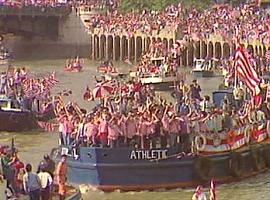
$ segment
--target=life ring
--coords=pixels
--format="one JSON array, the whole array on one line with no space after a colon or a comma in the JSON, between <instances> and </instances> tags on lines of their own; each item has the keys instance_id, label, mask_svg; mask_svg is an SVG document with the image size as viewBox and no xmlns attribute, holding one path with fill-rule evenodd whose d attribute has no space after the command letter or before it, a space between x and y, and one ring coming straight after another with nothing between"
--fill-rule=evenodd
<instances>
[{"instance_id":1,"label":"life ring","mask_svg":"<svg viewBox=\"0 0 270 200\"><path fill-rule=\"evenodd\" d=\"M233 131L229 131L228 134L227 138L227 142L231 148L234 144L236 139L236 137L235 132Z\"/></svg>"},{"instance_id":2,"label":"life ring","mask_svg":"<svg viewBox=\"0 0 270 200\"><path fill-rule=\"evenodd\" d=\"M201 134L195 137L195 147L196 147L198 151L203 151L205 149L206 143L206 137Z\"/></svg>"},{"instance_id":3,"label":"life ring","mask_svg":"<svg viewBox=\"0 0 270 200\"><path fill-rule=\"evenodd\" d=\"M243 162L243 157L242 159L241 153L237 152L232 152L232 153L229 158L229 164L230 174L235 177L241 177L243 174L243 168L242 170Z\"/></svg>"},{"instance_id":4,"label":"life ring","mask_svg":"<svg viewBox=\"0 0 270 200\"><path fill-rule=\"evenodd\" d=\"M269 145L265 145L263 148L263 154L265 162L265 164L269 169L270 167L270 155L269 157L270 153L270 145L268 144Z\"/></svg>"},{"instance_id":5,"label":"life ring","mask_svg":"<svg viewBox=\"0 0 270 200\"><path fill-rule=\"evenodd\" d=\"M201 157L203 156L196 158L194 165L195 171L199 179L203 181L207 181L211 179L212 175L212 164L213 166L212 160L208 157Z\"/></svg>"},{"instance_id":6,"label":"life ring","mask_svg":"<svg viewBox=\"0 0 270 200\"><path fill-rule=\"evenodd\" d=\"M247 127L245 127L244 131L244 135L246 144L249 144L250 140L250 129L247 125Z\"/></svg>"},{"instance_id":7,"label":"life ring","mask_svg":"<svg viewBox=\"0 0 270 200\"><path fill-rule=\"evenodd\" d=\"M259 171L263 169L266 165L264 157L264 153L263 148L259 148L261 147L257 148L252 148L250 149L250 153L253 164L254 169L255 171Z\"/></svg>"}]
</instances>

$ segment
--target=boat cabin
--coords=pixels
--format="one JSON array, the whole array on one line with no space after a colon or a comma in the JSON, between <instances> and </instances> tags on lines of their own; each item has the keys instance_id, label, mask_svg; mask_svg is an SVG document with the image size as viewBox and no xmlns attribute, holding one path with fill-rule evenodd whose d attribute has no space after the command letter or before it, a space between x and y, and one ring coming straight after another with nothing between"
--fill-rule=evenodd
<instances>
[{"instance_id":1,"label":"boat cabin","mask_svg":"<svg viewBox=\"0 0 270 200\"><path fill-rule=\"evenodd\" d=\"M150 59L153 65L159 67L165 62L165 57L154 57Z\"/></svg>"},{"instance_id":2,"label":"boat cabin","mask_svg":"<svg viewBox=\"0 0 270 200\"><path fill-rule=\"evenodd\" d=\"M209 60L201 59L195 59L194 62L195 68L193 69L198 71L207 70L212 70L215 66L215 60L213 59Z\"/></svg>"},{"instance_id":3,"label":"boat cabin","mask_svg":"<svg viewBox=\"0 0 270 200\"><path fill-rule=\"evenodd\" d=\"M16 103L11 99L4 96L0 96L0 110L9 111L18 111L18 112L22 110L16 106Z\"/></svg>"}]
</instances>

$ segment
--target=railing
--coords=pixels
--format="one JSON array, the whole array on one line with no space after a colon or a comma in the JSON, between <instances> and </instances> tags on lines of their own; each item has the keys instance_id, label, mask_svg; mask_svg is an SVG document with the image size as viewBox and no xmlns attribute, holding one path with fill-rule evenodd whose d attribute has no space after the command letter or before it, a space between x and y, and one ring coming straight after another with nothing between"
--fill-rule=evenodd
<instances>
[{"instance_id":1,"label":"railing","mask_svg":"<svg viewBox=\"0 0 270 200\"><path fill-rule=\"evenodd\" d=\"M28 6L26 7L16 7L4 6L0 6L0 15L5 16L12 16L10 15L17 16L44 16L48 17L50 16L61 17L70 14L71 10L71 8L67 6L51 7L45 7L47 6L41 7Z\"/></svg>"}]
</instances>

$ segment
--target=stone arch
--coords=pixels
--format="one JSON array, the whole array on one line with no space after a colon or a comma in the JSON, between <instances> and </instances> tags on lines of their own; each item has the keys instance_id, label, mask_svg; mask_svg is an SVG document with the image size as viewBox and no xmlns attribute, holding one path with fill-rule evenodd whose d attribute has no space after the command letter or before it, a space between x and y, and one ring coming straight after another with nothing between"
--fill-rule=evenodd
<instances>
[{"instance_id":1,"label":"stone arch","mask_svg":"<svg viewBox=\"0 0 270 200\"><path fill-rule=\"evenodd\" d=\"M167 39L168 38L163 38L162 42L164 47L165 47L166 51L168 51L169 47L169 43Z\"/></svg>"},{"instance_id":2,"label":"stone arch","mask_svg":"<svg viewBox=\"0 0 270 200\"><path fill-rule=\"evenodd\" d=\"M114 59L116 60L120 60L120 53L121 49L120 42L120 36L115 36L114 41Z\"/></svg>"},{"instance_id":3,"label":"stone arch","mask_svg":"<svg viewBox=\"0 0 270 200\"><path fill-rule=\"evenodd\" d=\"M222 54L221 43L220 42L216 42L215 45L214 55L216 59L221 59Z\"/></svg>"},{"instance_id":4,"label":"stone arch","mask_svg":"<svg viewBox=\"0 0 270 200\"><path fill-rule=\"evenodd\" d=\"M136 47L135 52L136 50L135 57L136 55L135 59L136 61L141 57L142 53L142 38L139 36L140 37L136 37L136 42L135 40L136 44Z\"/></svg>"},{"instance_id":5,"label":"stone arch","mask_svg":"<svg viewBox=\"0 0 270 200\"><path fill-rule=\"evenodd\" d=\"M151 43L151 38L149 37L147 37L146 42L146 49L145 50L146 52L149 51Z\"/></svg>"},{"instance_id":6,"label":"stone arch","mask_svg":"<svg viewBox=\"0 0 270 200\"><path fill-rule=\"evenodd\" d=\"M106 39L105 35L101 35L100 40L100 55L99 56L101 60L104 59L105 59L106 49Z\"/></svg>"},{"instance_id":7,"label":"stone arch","mask_svg":"<svg viewBox=\"0 0 270 200\"><path fill-rule=\"evenodd\" d=\"M174 43L173 39L170 39L169 42L169 48L172 48Z\"/></svg>"},{"instance_id":8,"label":"stone arch","mask_svg":"<svg viewBox=\"0 0 270 200\"><path fill-rule=\"evenodd\" d=\"M222 57L226 59L229 59L230 55L230 47L228 43L224 43L223 46L223 53Z\"/></svg>"},{"instance_id":9,"label":"stone arch","mask_svg":"<svg viewBox=\"0 0 270 200\"><path fill-rule=\"evenodd\" d=\"M196 41L193 43L194 51L194 58L200 59L200 54L201 56L200 49L200 41Z\"/></svg>"},{"instance_id":10,"label":"stone arch","mask_svg":"<svg viewBox=\"0 0 270 200\"><path fill-rule=\"evenodd\" d=\"M106 59L112 60L113 58L114 49L113 42L113 37L114 36L110 35L108 36L107 37L107 44L108 42L107 47L107 52Z\"/></svg>"},{"instance_id":11,"label":"stone arch","mask_svg":"<svg viewBox=\"0 0 270 200\"><path fill-rule=\"evenodd\" d=\"M231 46L230 52L230 56L234 56L235 54L236 48L236 44L234 42Z\"/></svg>"},{"instance_id":12,"label":"stone arch","mask_svg":"<svg viewBox=\"0 0 270 200\"><path fill-rule=\"evenodd\" d=\"M128 58L128 41L126 36L122 36L121 40L122 40L121 44L122 42L121 52L122 50L122 58L120 59L124 60Z\"/></svg>"},{"instance_id":13,"label":"stone arch","mask_svg":"<svg viewBox=\"0 0 270 200\"><path fill-rule=\"evenodd\" d=\"M190 43L187 48L187 66L193 66L194 60L194 47L192 43Z\"/></svg>"},{"instance_id":14,"label":"stone arch","mask_svg":"<svg viewBox=\"0 0 270 200\"><path fill-rule=\"evenodd\" d=\"M130 45L131 43L130 48L130 54L129 57L130 55L130 60L134 60L135 56L135 37L134 36L130 38Z\"/></svg>"},{"instance_id":15,"label":"stone arch","mask_svg":"<svg viewBox=\"0 0 270 200\"><path fill-rule=\"evenodd\" d=\"M258 46L256 45L254 49L255 50L254 54L257 55L258 55Z\"/></svg>"},{"instance_id":16,"label":"stone arch","mask_svg":"<svg viewBox=\"0 0 270 200\"><path fill-rule=\"evenodd\" d=\"M259 52L258 51L259 56L262 56L263 54L262 46L259 46L258 50Z\"/></svg>"},{"instance_id":17,"label":"stone arch","mask_svg":"<svg viewBox=\"0 0 270 200\"><path fill-rule=\"evenodd\" d=\"M210 42L208 43L208 47L207 51L208 49L207 53L207 57L208 59L213 58L213 53L214 47L213 49L213 44L214 43Z\"/></svg>"},{"instance_id":18,"label":"stone arch","mask_svg":"<svg viewBox=\"0 0 270 200\"><path fill-rule=\"evenodd\" d=\"M199 53L201 53L200 57L203 59L205 59L207 55L207 46L205 41L202 41L201 44L201 52Z\"/></svg>"},{"instance_id":19,"label":"stone arch","mask_svg":"<svg viewBox=\"0 0 270 200\"><path fill-rule=\"evenodd\" d=\"M94 44L93 53L93 58L96 59L100 58L100 53L99 55L100 49L100 39L98 35L94 35L94 41L93 46Z\"/></svg>"}]
</instances>

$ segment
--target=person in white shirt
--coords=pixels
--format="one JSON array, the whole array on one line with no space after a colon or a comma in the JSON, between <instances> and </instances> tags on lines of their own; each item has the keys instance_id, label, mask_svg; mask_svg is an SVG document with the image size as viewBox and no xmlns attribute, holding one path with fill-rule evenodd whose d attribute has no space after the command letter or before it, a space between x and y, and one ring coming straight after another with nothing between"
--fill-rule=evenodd
<instances>
[{"instance_id":1,"label":"person in white shirt","mask_svg":"<svg viewBox=\"0 0 270 200\"><path fill-rule=\"evenodd\" d=\"M195 191L195 192L192 197L192 200L207 200L205 193L203 191L203 187L202 186L198 186Z\"/></svg>"},{"instance_id":2,"label":"person in white shirt","mask_svg":"<svg viewBox=\"0 0 270 200\"><path fill-rule=\"evenodd\" d=\"M38 173L38 176L40 180L41 186L41 200L49 200L51 196L51 191L52 191L51 189L53 185L53 180L51 176L48 172L46 172L45 168L41 167L41 172Z\"/></svg>"}]
</instances>

